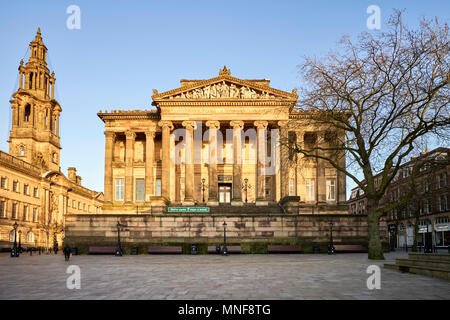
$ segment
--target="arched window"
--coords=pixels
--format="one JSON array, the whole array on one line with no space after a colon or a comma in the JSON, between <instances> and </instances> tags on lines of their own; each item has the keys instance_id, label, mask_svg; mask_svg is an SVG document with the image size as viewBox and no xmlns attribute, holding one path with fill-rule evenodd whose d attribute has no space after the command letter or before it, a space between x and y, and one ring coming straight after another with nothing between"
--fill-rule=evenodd
<instances>
[{"instance_id":1,"label":"arched window","mask_svg":"<svg viewBox=\"0 0 450 320\"><path fill-rule=\"evenodd\" d=\"M31 109L31 105L29 104L28 103L25 107L24 112L24 121L27 122L30 120Z\"/></svg>"},{"instance_id":2,"label":"arched window","mask_svg":"<svg viewBox=\"0 0 450 320\"><path fill-rule=\"evenodd\" d=\"M52 154L52 161L53 163L57 163L57 155L54 151Z\"/></svg>"},{"instance_id":3,"label":"arched window","mask_svg":"<svg viewBox=\"0 0 450 320\"><path fill-rule=\"evenodd\" d=\"M25 145L24 147L23 145L19 147L19 156L23 157L24 155L25 157Z\"/></svg>"},{"instance_id":4,"label":"arched window","mask_svg":"<svg viewBox=\"0 0 450 320\"><path fill-rule=\"evenodd\" d=\"M31 232L28 232L26 235L26 242L30 243L34 243L34 236L33 232L29 231Z\"/></svg>"},{"instance_id":5,"label":"arched window","mask_svg":"<svg viewBox=\"0 0 450 320\"><path fill-rule=\"evenodd\" d=\"M29 89L32 89L33 73L31 72L30 72L29 77Z\"/></svg>"}]
</instances>

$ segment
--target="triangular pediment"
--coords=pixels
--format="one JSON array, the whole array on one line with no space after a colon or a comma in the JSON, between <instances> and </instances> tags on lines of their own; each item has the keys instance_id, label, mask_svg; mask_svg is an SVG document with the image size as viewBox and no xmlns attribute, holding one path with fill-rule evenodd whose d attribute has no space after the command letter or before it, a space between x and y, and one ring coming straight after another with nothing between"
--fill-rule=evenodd
<instances>
[{"instance_id":1,"label":"triangular pediment","mask_svg":"<svg viewBox=\"0 0 450 320\"><path fill-rule=\"evenodd\" d=\"M265 79L261 80L248 80L232 77L230 71L225 67L220 72L218 77L213 78L206 80L181 80L182 86L179 88L160 93L155 90L152 97L155 102L173 100L281 100L296 101L298 97L295 89L291 93L275 89L269 86L269 80Z\"/></svg>"}]
</instances>

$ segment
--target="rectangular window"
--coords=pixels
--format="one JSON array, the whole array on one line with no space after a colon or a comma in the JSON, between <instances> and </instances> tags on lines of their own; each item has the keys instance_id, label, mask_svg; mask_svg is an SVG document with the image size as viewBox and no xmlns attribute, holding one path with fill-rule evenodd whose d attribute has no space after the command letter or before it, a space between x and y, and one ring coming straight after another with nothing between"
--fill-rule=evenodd
<instances>
[{"instance_id":1,"label":"rectangular window","mask_svg":"<svg viewBox=\"0 0 450 320\"><path fill-rule=\"evenodd\" d=\"M39 194L38 196L38 188L35 187L33 190L33 196L37 198L38 198Z\"/></svg>"},{"instance_id":2,"label":"rectangular window","mask_svg":"<svg viewBox=\"0 0 450 320\"><path fill-rule=\"evenodd\" d=\"M28 221L28 206L24 205L23 210L23 219L24 221Z\"/></svg>"},{"instance_id":3,"label":"rectangular window","mask_svg":"<svg viewBox=\"0 0 450 320\"><path fill-rule=\"evenodd\" d=\"M33 222L37 222L38 221L37 208L33 208Z\"/></svg>"},{"instance_id":4,"label":"rectangular window","mask_svg":"<svg viewBox=\"0 0 450 320\"><path fill-rule=\"evenodd\" d=\"M72 200L72 208L76 208L76 201L74 200Z\"/></svg>"},{"instance_id":5,"label":"rectangular window","mask_svg":"<svg viewBox=\"0 0 450 320\"><path fill-rule=\"evenodd\" d=\"M123 201L124 199L124 179L122 178L118 179L115 179L115 200L118 201Z\"/></svg>"},{"instance_id":6,"label":"rectangular window","mask_svg":"<svg viewBox=\"0 0 450 320\"><path fill-rule=\"evenodd\" d=\"M289 196L294 196L295 194L295 187L294 183L295 183L294 179L290 179L289 184Z\"/></svg>"},{"instance_id":7,"label":"rectangular window","mask_svg":"<svg viewBox=\"0 0 450 320\"><path fill-rule=\"evenodd\" d=\"M135 191L136 189L136 196L135 194L136 200L137 201L145 201L145 179L136 179L136 186Z\"/></svg>"},{"instance_id":8,"label":"rectangular window","mask_svg":"<svg viewBox=\"0 0 450 320\"><path fill-rule=\"evenodd\" d=\"M12 219L17 219L17 203L13 203L12 206Z\"/></svg>"},{"instance_id":9,"label":"rectangular window","mask_svg":"<svg viewBox=\"0 0 450 320\"><path fill-rule=\"evenodd\" d=\"M313 179L306 179L306 201L314 201L315 199L315 180Z\"/></svg>"},{"instance_id":10,"label":"rectangular window","mask_svg":"<svg viewBox=\"0 0 450 320\"><path fill-rule=\"evenodd\" d=\"M86 211L86 204L83 204L83 211Z\"/></svg>"},{"instance_id":11,"label":"rectangular window","mask_svg":"<svg viewBox=\"0 0 450 320\"><path fill-rule=\"evenodd\" d=\"M29 195L29 186L25 184L24 185L24 193L25 195Z\"/></svg>"},{"instance_id":12,"label":"rectangular window","mask_svg":"<svg viewBox=\"0 0 450 320\"><path fill-rule=\"evenodd\" d=\"M327 200L330 201L335 201L336 199L336 180L334 179L330 179L326 181L327 191Z\"/></svg>"},{"instance_id":13,"label":"rectangular window","mask_svg":"<svg viewBox=\"0 0 450 320\"><path fill-rule=\"evenodd\" d=\"M1 177L0 181L0 185L1 189L6 189L7 187L6 181L6 177Z\"/></svg>"},{"instance_id":14,"label":"rectangular window","mask_svg":"<svg viewBox=\"0 0 450 320\"><path fill-rule=\"evenodd\" d=\"M156 182L156 196L161 196L161 179L157 179Z\"/></svg>"},{"instance_id":15,"label":"rectangular window","mask_svg":"<svg viewBox=\"0 0 450 320\"><path fill-rule=\"evenodd\" d=\"M17 181L13 181L13 190L14 192L18 192L18 182Z\"/></svg>"},{"instance_id":16,"label":"rectangular window","mask_svg":"<svg viewBox=\"0 0 450 320\"><path fill-rule=\"evenodd\" d=\"M440 211L442 212L447 211L447 197L446 195L442 195L442 197L441 195L439 199L440 205Z\"/></svg>"},{"instance_id":17,"label":"rectangular window","mask_svg":"<svg viewBox=\"0 0 450 320\"><path fill-rule=\"evenodd\" d=\"M78 210L81 210L81 202L78 202Z\"/></svg>"},{"instance_id":18,"label":"rectangular window","mask_svg":"<svg viewBox=\"0 0 450 320\"><path fill-rule=\"evenodd\" d=\"M0 218L5 218L6 216L6 202L4 201L0 201Z\"/></svg>"}]
</instances>

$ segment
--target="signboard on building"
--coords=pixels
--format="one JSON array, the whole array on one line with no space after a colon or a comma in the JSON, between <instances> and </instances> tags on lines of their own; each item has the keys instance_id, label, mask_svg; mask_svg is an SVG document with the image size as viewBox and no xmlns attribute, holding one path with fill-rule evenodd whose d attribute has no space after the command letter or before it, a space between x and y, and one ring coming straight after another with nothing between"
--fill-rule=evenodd
<instances>
[{"instance_id":1,"label":"signboard on building","mask_svg":"<svg viewBox=\"0 0 450 320\"><path fill-rule=\"evenodd\" d=\"M168 207L168 212L175 212L180 213L184 212L189 213L208 213L210 212L210 208L208 207Z\"/></svg>"}]
</instances>

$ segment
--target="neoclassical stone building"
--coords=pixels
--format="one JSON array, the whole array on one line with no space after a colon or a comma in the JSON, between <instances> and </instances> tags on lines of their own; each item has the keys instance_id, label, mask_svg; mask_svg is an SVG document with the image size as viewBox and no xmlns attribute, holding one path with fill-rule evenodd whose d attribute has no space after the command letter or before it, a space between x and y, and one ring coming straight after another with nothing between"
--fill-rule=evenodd
<instances>
[{"instance_id":1,"label":"neoclassical stone building","mask_svg":"<svg viewBox=\"0 0 450 320\"><path fill-rule=\"evenodd\" d=\"M70 214L100 214L103 201L103 193L90 190L81 186L81 177L77 176L75 168L69 168L67 177L60 171L60 151L59 120L62 109L54 97L55 74L47 68L47 49L43 42L39 28L34 39L29 46L30 56L27 63L20 62L19 71L19 87L10 100L12 112L12 120L9 141L9 153L0 151L0 248L10 248L15 235L24 247L52 247L56 240L61 247L65 228L65 215ZM1 119L7 120L8 110L1 110ZM12 226L16 221L18 225L16 236Z\"/></svg>"},{"instance_id":2,"label":"neoclassical stone building","mask_svg":"<svg viewBox=\"0 0 450 320\"><path fill-rule=\"evenodd\" d=\"M216 211L221 208L247 213L261 211L261 207L276 208L280 212L289 208L301 214L330 213L347 213L345 176L320 160L306 160L292 152L287 143L328 143L322 138L330 132L307 120L306 114L296 107L298 98L296 91L286 92L272 88L268 79L246 80L233 77L225 66L216 77L205 80L182 80L179 88L160 93L154 89L152 99L156 110L101 111L97 114L105 124L105 184L103 213L155 213L156 207L175 206L207 206Z\"/></svg>"}]
</instances>

